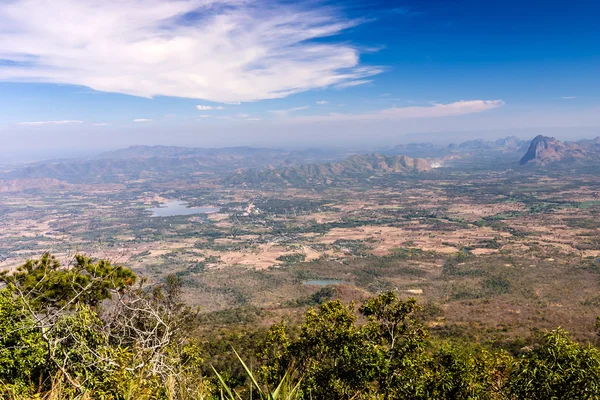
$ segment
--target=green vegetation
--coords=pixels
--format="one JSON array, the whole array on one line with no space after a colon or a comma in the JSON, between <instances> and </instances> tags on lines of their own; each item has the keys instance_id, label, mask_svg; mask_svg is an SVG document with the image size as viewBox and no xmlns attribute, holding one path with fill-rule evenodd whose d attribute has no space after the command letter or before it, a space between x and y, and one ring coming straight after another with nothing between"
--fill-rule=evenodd
<instances>
[{"instance_id":1,"label":"green vegetation","mask_svg":"<svg viewBox=\"0 0 600 400\"><path fill-rule=\"evenodd\" d=\"M595 200L593 201L587 201L580 203L579 204L579 208L584 209L586 209L597 206L600 206L600 202L599 200Z\"/></svg>"},{"instance_id":2,"label":"green vegetation","mask_svg":"<svg viewBox=\"0 0 600 400\"><path fill-rule=\"evenodd\" d=\"M161 285L145 287L144 280L135 285L135 276L128 269L78 256L71 265L64 267L47 253L40 260L30 260L14 273L2 275L3 286L0 290L0 399L270 399L600 399L600 350L592 345L576 343L562 328L547 332L529 345L511 353L476 343L433 337L427 327L428 318L439 314L430 303L423 311L415 299L403 299L391 291L365 300L359 307L332 299L338 291L331 287L323 288L307 302L319 306L308 310L300 324L277 323L267 331L248 325L217 327L248 314L260 315L258 308L239 309L242 314L226 314L203 317L180 301L181 281L172 275ZM483 280L483 288L494 293L506 293L512 286L504 279L494 275Z\"/></svg>"}]
</instances>

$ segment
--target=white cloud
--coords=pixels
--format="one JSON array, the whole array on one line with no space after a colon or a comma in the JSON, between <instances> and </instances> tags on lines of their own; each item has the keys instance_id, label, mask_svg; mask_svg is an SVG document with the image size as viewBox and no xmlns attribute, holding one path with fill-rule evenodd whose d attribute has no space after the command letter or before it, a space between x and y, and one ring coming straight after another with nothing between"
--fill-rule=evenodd
<instances>
[{"instance_id":1,"label":"white cloud","mask_svg":"<svg viewBox=\"0 0 600 400\"><path fill-rule=\"evenodd\" d=\"M275 6L270 1L256 0L0 0L0 58L11 62L0 69L0 80L43 82L82 85L96 90L148 97L161 95L200 99L233 104L264 99L282 98L302 91L336 85L352 85L367 77L380 73L382 68L359 66L359 50L347 43L319 42L312 40L337 34L361 22L343 17L334 7L319 7L311 9L283 1Z\"/></svg>"},{"instance_id":2,"label":"white cloud","mask_svg":"<svg viewBox=\"0 0 600 400\"><path fill-rule=\"evenodd\" d=\"M150 119L140 118L138 119L134 119L133 122L138 123L152 122L154 120Z\"/></svg>"},{"instance_id":3,"label":"white cloud","mask_svg":"<svg viewBox=\"0 0 600 400\"><path fill-rule=\"evenodd\" d=\"M302 106L298 107L294 107L289 109L277 110L269 110L269 112L274 114L279 117L283 117L288 115L294 112L304 110L309 108L309 106Z\"/></svg>"},{"instance_id":4,"label":"white cloud","mask_svg":"<svg viewBox=\"0 0 600 400\"><path fill-rule=\"evenodd\" d=\"M343 82L336 85L335 87L338 89L342 89L356 86L372 82L372 80L355 80L353 81Z\"/></svg>"},{"instance_id":5,"label":"white cloud","mask_svg":"<svg viewBox=\"0 0 600 400\"><path fill-rule=\"evenodd\" d=\"M564 96L562 97L561 98L561 99L565 99L569 100L571 99L575 99L578 97L572 96Z\"/></svg>"},{"instance_id":6,"label":"white cloud","mask_svg":"<svg viewBox=\"0 0 600 400\"><path fill-rule=\"evenodd\" d=\"M219 106L215 106L201 105L197 105L196 108L201 111L216 110L223 110L224 108L225 107Z\"/></svg>"},{"instance_id":7,"label":"white cloud","mask_svg":"<svg viewBox=\"0 0 600 400\"><path fill-rule=\"evenodd\" d=\"M53 121L43 121L23 122L19 122L18 125L31 126L35 126L54 125L60 125L75 124L79 124L83 123L83 121L75 120L57 120Z\"/></svg>"},{"instance_id":8,"label":"white cloud","mask_svg":"<svg viewBox=\"0 0 600 400\"><path fill-rule=\"evenodd\" d=\"M434 104L429 106L396 107L367 113L355 114L333 113L326 115L305 116L290 118L289 121L302 122L348 121L361 120L396 120L416 118L435 118L462 115L481 112L501 107L505 104L502 100L474 100L466 101L462 100L456 102L444 104Z\"/></svg>"},{"instance_id":9,"label":"white cloud","mask_svg":"<svg viewBox=\"0 0 600 400\"><path fill-rule=\"evenodd\" d=\"M108 126L112 124L109 123L94 123L93 126Z\"/></svg>"},{"instance_id":10,"label":"white cloud","mask_svg":"<svg viewBox=\"0 0 600 400\"><path fill-rule=\"evenodd\" d=\"M324 105L328 104L328 101L324 100L320 100L322 101L317 101L316 104L320 105Z\"/></svg>"},{"instance_id":11,"label":"white cloud","mask_svg":"<svg viewBox=\"0 0 600 400\"><path fill-rule=\"evenodd\" d=\"M245 120L250 121L260 121L263 119L259 118L248 118Z\"/></svg>"},{"instance_id":12,"label":"white cloud","mask_svg":"<svg viewBox=\"0 0 600 400\"><path fill-rule=\"evenodd\" d=\"M249 117L249 114L237 114L237 117L241 118L245 118Z\"/></svg>"},{"instance_id":13,"label":"white cloud","mask_svg":"<svg viewBox=\"0 0 600 400\"><path fill-rule=\"evenodd\" d=\"M198 116L200 117L198 118L210 118L211 116L212 115L203 114Z\"/></svg>"}]
</instances>

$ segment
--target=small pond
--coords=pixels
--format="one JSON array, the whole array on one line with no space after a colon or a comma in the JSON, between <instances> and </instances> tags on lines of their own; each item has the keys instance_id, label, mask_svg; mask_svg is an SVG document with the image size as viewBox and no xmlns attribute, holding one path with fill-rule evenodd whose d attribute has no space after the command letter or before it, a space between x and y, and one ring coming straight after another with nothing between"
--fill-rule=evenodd
<instances>
[{"instance_id":1,"label":"small pond","mask_svg":"<svg viewBox=\"0 0 600 400\"><path fill-rule=\"evenodd\" d=\"M149 208L148 211L152 212L152 217L164 217L186 215L202 214L218 212L220 208L210 207L189 207L189 203L182 201L178 200L174 200L163 204L158 207Z\"/></svg>"}]
</instances>

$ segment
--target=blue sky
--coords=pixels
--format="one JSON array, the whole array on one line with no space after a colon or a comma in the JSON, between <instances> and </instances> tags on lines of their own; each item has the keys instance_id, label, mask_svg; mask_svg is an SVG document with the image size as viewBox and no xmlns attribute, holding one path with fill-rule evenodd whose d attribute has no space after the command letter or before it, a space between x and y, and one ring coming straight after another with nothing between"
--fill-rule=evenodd
<instances>
[{"instance_id":1,"label":"blue sky","mask_svg":"<svg viewBox=\"0 0 600 400\"><path fill-rule=\"evenodd\" d=\"M12 0L0 3L0 131L5 152L106 149L134 144L168 144L201 146L266 145L294 147L322 145L392 145L421 132L437 132L447 141L453 141L456 131L472 131L484 136L489 130L562 127L576 137L579 127L600 127L600 2L589 0L575 1L493 0L329 1L285 2L246 0Z\"/></svg>"}]
</instances>

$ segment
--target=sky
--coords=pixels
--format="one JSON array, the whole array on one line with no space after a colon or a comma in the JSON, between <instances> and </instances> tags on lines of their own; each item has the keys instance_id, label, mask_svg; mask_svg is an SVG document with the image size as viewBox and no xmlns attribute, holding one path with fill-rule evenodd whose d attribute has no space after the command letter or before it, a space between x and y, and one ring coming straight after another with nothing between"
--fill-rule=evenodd
<instances>
[{"instance_id":1,"label":"sky","mask_svg":"<svg viewBox=\"0 0 600 400\"><path fill-rule=\"evenodd\" d=\"M255 0L0 0L0 155L47 154L100 151L137 144L215 147L243 145L277 147L374 147L428 139L450 143L467 136L495 138L517 132L523 137L547 131L567 139L600 135L600 4L595 0L405 0L294 1Z\"/></svg>"}]
</instances>

